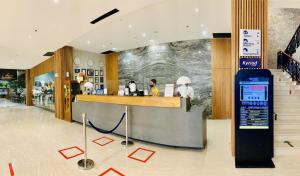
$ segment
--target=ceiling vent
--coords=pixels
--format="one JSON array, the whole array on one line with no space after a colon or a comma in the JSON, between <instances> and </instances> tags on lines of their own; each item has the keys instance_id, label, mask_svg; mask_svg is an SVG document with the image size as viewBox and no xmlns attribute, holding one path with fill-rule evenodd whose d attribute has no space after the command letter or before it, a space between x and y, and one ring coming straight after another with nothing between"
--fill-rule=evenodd
<instances>
[{"instance_id":1,"label":"ceiling vent","mask_svg":"<svg viewBox=\"0 0 300 176\"><path fill-rule=\"evenodd\" d=\"M106 54L104 55L114 53L114 51L109 50L104 52L100 53L102 54Z\"/></svg>"},{"instance_id":2,"label":"ceiling vent","mask_svg":"<svg viewBox=\"0 0 300 176\"><path fill-rule=\"evenodd\" d=\"M44 56L53 56L54 54L54 52L48 52L43 55Z\"/></svg>"},{"instance_id":3,"label":"ceiling vent","mask_svg":"<svg viewBox=\"0 0 300 176\"><path fill-rule=\"evenodd\" d=\"M97 18L90 22L91 24L95 24L104 19L114 14L119 12L119 10L115 8L115 9L112 10L108 12Z\"/></svg>"}]
</instances>

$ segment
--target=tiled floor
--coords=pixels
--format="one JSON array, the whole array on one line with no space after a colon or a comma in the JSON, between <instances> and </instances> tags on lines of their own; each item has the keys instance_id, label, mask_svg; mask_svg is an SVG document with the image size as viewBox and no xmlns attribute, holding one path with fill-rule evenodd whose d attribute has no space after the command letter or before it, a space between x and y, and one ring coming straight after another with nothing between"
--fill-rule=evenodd
<instances>
[{"instance_id":1,"label":"tiled floor","mask_svg":"<svg viewBox=\"0 0 300 176\"><path fill-rule=\"evenodd\" d=\"M92 129L88 128L88 139L89 157L95 161L95 168L88 171L82 171L78 169L77 163L83 156L82 154L73 158L67 159L57 151L76 146L83 149L82 128L80 124L74 123L69 123L55 119L53 113L35 107L15 106L0 107L0 176L10 176L10 170L9 163L12 163L12 169L16 176L81 176L116 175L139 176L231 176L300 176L300 156L280 156L273 158L277 169L235 169L234 164L234 159L231 155L230 148L230 121L226 120L216 121L208 121L208 135L209 139L207 149L202 151L194 150L187 150L170 148L136 142L135 145L125 149L120 143L123 139L119 137L111 135L102 135ZM141 162L127 157L139 148L156 152L145 162ZM103 146L97 144L92 141L102 137L106 137L115 140ZM139 157L143 160L151 153L143 150L139 150L131 156ZM66 154L71 155L76 154L81 151L66 151ZM105 143L108 141L101 141Z\"/></svg>"}]
</instances>

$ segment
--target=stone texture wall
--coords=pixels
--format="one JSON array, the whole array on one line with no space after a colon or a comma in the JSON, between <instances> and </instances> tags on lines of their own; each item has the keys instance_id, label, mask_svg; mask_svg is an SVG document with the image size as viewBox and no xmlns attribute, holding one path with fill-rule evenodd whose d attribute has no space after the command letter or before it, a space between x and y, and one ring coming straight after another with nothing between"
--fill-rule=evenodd
<instances>
[{"instance_id":1,"label":"stone texture wall","mask_svg":"<svg viewBox=\"0 0 300 176\"><path fill-rule=\"evenodd\" d=\"M269 11L269 34L268 32L269 42L268 56L269 62L269 68L276 68L277 66L277 52L283 50L283 52L286 48L296 30L300 23L300 9L280 8L270 8ZM294 58L300 61L300 49L298 49L296 54L294 54Z\"/></svg>"},{"instance_id":2,"label":"stone texture wall","mask_svg":"<svg viewBox=\"0 0 300 176\"><path fill-rule=\"evenodd\" d=\"M196 103L206 105L209 111L211 107L211 45L210 40L206 39L202 40L181 41L163 44L149 46L120 52L119 55L119 84L123 85L130 80L134 80L137 84L138 88L142 90L149 86L149 82L153 77L157 80L159 89L163 96L165 84L174 83L181 76L187 76L191 78L193 87L197 98Z\"/></svg>"}]
</instances>

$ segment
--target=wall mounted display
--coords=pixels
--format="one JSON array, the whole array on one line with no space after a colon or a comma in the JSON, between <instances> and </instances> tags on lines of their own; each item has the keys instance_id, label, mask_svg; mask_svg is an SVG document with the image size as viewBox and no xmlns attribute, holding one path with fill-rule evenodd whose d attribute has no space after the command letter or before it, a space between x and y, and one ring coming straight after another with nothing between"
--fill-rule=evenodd
<instances>
[{"instance_id":1,"label":"wall mounted display","mask_svg":"<svg viewBox=\"0 0 300 176\"><path fill-rule=\"evenodd\" d=\"M83 75L86 75L86 69L81 69L81 72L85 74Z\"/></svg>"},{"instance_id":2,"label":"wall mounted display","mask_svg":"<svg viewBox=\"0 0 300 176\"><path fill-rule=\"evenodd\" d=\"M100 70L100 76L104 76L104 74L103 70Z\"/></svg>"},{"instance_id":3,"label":"wall mounted display","mask_svg":"<svg viewBox=\"0 0 300 176\"><path fill-rule=\"evenodd\" d=\"M95 77L95 83L99 83L100 79L99 81L99 77Z\"/></svg>"},{"instance_id":4,"label":"wall mounted display","mask_svg":"<svg viewBox=\"0 0 300 176\"><path fill-rule=\"evenodd\" d=\"M54 76L54 72L50 72L36 77L34 79L34 84L32 92L33 96L33 104L38 107L39 107L52 111L56 110L55 109L54 104L55 106L54 97L54 81L55 77Z\"/></svg>"},{"instance_id":5,"label":"wall mounted display","mask_svg":"<svg viewBox=\"0 0 300 176\"><path fill-rule=\"evenodd\" d=\"M94 69L87 69L87 76L94 76Z\"/></svg>"},{"instance_id":6,"label":"wall mounted display","mask_svg":"<svg viewBox=\"0 0 300 176\"><path fill-rule=\"evenodd\" d=\"M88 77L88 82L94 83L94 77Z\"/></svg>"},{"instance_id":7,"label":"wall mounted display","mask_svg":"<svg viewBox=\"0 0 300 176\"><path fill-rule=\"evenodd\" d=\"M0 69L0 80L16 80L17 78L17 70L11 69Z\"/></svg>"},{"instance_id":8,"label":"wall mounted display","mask_svg":"<svg viewBox=\"0 0 300 176\"><path fill-rule=\"evenodd\" d=\"M76 73L80 73L80 69L74 69L75 74Z\"/></svg>"},{"instance_id":9,"label":"wall mounted display","mask_svg":"<svg viewBox=\"0 0 300 176\"><path fill-rule=\"evenodd\" d=\"M99 70L95 70L95 76L99 76Z\"/></svg>"},{"instance_id":10,"label":"wall mounted display","mask_svg":"<svg viewBox=\"0 0 300 176\"><path fill-rule=\"evenodd\" d=\"M100 77L100 83L104 83L104 77Z\"/></svg>"}]
</instances>

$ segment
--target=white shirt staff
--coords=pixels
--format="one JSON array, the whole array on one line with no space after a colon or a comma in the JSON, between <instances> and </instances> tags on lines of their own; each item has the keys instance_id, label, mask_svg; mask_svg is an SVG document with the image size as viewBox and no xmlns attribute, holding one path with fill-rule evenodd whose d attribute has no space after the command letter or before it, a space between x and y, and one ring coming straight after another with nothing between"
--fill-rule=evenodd
<instances>
[{"instance_id":1,"label":"white shirt staff","mask_svg":"<svg viewBox=\"0 0 300 176\"><path fill-rule=\"evenodd\" d=\"M176 92L181 95L180 96L184 98L188 98L188 97L192 99L194 98L194 91L192 87L190 86L191 82L190 78L186 77L187 76L183 76L179 78L176 83L177 85L181 85L177 88L177 91Z\"/></svg>"},{"instance_id":2,"label":"white shirt staff","mask_svg":"<svg viewBox=\"0 0 300 176\"><path fill-rule=\"evenodd\" d=\"M188 97L192 99L194 99L194 91L192 87L190 85L186 84L187 85L181 85L181 86L177 88L177 94L178 92L181 96L181 97L185 98L189 98Z\"/></svg>"}]
</instances>

